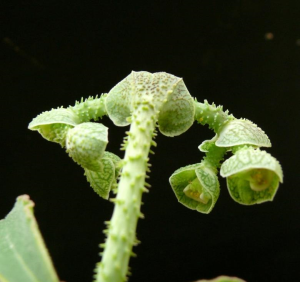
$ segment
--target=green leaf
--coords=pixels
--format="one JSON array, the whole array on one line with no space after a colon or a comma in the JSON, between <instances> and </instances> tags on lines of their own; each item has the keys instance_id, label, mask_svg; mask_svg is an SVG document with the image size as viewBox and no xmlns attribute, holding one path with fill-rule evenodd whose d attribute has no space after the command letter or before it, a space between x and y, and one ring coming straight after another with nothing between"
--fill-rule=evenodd
<instances>
[{"instance_id":1,"label":"green leaf","mask_svg":"<svg viewBox=\"0 0 300 282\"><path fill-rule=\"evenodd\" d=\"M0 282L55 282L59 281L56 273L41 235L36 221L33 214L33 210L34 204L26 194L18 197L14 207L11 212L7 215L5 219L0 221Z\"/></svg>"},{"instance_id":2,"label":"green leaf","mask_svg":"<svg viewBox=\"0 0 300 282\"><path fill-rule=\"evenodd\" d=\"M251 145L261 147L271 147L271 143L267 135L255 124L248 120L244 119L237 119L230 121L223 126L218 134L218 138L216 142L216 146L223 147L231 147L241 145Z\"/></svg>"},{"instance_id":3,"label":"green leaf","mask_svg":"<svg viewBox=\"0 0 300 282\"><path fill-rule=\"evenodd\" d=\"M185 206L196 211L207 214L211 212L218 198L220 192L218 179L216 175L213 170L207 167L200 163L184 167L177 170L173 173L169 180L173 190L179 202Z\"/></svg>"}]
</instances>

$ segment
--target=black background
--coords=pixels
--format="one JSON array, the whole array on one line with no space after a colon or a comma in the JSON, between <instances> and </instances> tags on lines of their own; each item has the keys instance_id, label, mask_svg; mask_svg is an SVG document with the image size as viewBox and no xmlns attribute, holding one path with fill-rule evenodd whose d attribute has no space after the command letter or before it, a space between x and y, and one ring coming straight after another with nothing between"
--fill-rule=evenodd
<instances>
[{"instance_id":1,"label":"black background","mask_svg":"<svg viewBox=\"0 0 300 282\"><path fill-rule=\"evenodd\" d=\"M131 260L131 282L149 282L164 281L181 282L214 277L222 274L238 276L248 281L296 281L299 276L300 235L299 220L299 120L300 70L300 5L299 1L179 1L71 1L37 1L1 1L0 11L1 15L0 91L1 95L1 171L0 216L4 217L12 207L17 195L28 194L36 204L35 213L60 278L68 282L91 281L96 261L100 261L98 244L104 242L104 221L110 219L113 207L112 203L99 198L87 184L82 169L73 162L59 145L45 141L40 135L27 129L28 124L38 113L62 105L66 107L83 97L105 93L133 70L164 71L183 78L192 96L222 105L237 117L245 117L256 123L270 136L273 147L267 150L282 162L285 178L273 202L247 207L236 204L228 194L225 181L221 180L221 195L212 213L205 215L187 209L178 203L168 183L168 178L176 168L201 161L202 155L196 147L205 139L212 138L213 132L195 123L188 132L174 139L159 135L156 140L158 144L155 155L151 156L152 170L150 181L152 185L150 193L145 195L142 210L146 217L139 222L137 236L143 243L134 249L139 256ZM102 122L109 127L110 142L107 150L123 155L118 151L126 128L117 128L105 117ZM266 33L273 33L273 39L266 39Z\"/></svg>"}]
</instances>

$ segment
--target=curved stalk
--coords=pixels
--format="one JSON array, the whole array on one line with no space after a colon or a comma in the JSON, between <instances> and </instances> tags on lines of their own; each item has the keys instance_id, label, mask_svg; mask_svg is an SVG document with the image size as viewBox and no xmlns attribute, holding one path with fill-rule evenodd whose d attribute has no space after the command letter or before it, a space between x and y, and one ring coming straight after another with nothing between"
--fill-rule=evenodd
<instances>
[{"instance_id":1,"label":"curved stalk","mask_svg":"<svg viewBox=\"0 0 300 282\"><path fill-rule=\"evenodd\" d=\"M195 108L195 114L194 119L199 123L203 125L204 125L208 124L210 129L211 129L216 133L218 133L219 129L226 123L229 121L234 119L233 115L229 115L228 111L223 112L223 106L219 106L217 107L214 103L210 105L205 99L204 103L201 103L196 101L194 102Z\"/></svg>"},{"instance_id":2,"label":"curved stalk","mask_svg":"<svg viewBox=\"0 0 300 282\"><path fill-rule=\"evenodd\" d=\"M137 105L135 110L132 115L132 121L128 135L128 141L125 153L123 170L118 187L118 193L115 202L115 206L112 218L108 227L108 237L104 245L105 247L103 254L102 262L97 265L97 269L96 282L120 282L126 280L126 275L128 271L128 267L129 259L132 254L132 247L136 240L136 230L138 218L142 216L140 210L142 193L146 190L144 187L148 160L148 156L154 132L157 113L151 103L142 103Z\"/></svg>"}]
</instances>

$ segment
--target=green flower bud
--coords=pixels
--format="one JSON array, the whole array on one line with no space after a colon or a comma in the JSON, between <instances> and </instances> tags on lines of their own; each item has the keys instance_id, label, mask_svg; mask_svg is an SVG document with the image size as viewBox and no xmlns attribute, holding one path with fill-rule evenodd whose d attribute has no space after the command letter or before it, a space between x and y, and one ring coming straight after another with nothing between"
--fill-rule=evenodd
<instances>
[{"instance_id":1,"label":"green flower bud","mask_svg":"<svg viewBox=\"0 0 300 282\"><path fill-rule=\"evenodd\" d=\"M235 201L245 205L251 205L256 203L260 203L273 200L279 185L279 182L283 182L283 175L281 167L278 161L267 152L252 148L243 148L235 152L237 153L222 164L220 172L221 176L226 177L228 189L231 196Z\"/></svg>"},{"instance_id":2,"label":"green flower bud","mask_svg":"<svg viewBox=\"0 0 300 282\"><path fill-rule=\"evenodd\" d=\"M108 128L101 124L88 122L86 123L82 123L69 130L67 134L66 141L66 145L67 151L74 161L80 165L84 168L93 171L100 171L102 167L101 159L105 150L106 146L108 142Z\"/></svg>"},{"instance_id":3,"label":"green flower bud","mask_svg":"<svg viewBox=\"0 0 300 282\"><path fill-rule=\"evenodd\" d=\"M200 163L198 164L190 165L179 169L175 171L172 175L169 180L173 190L179 202L189 208L207 214L211 211L215 204L218 198L220 192L219 187L219 183L216 175L213 170Z\"/></svg>"}]
</instances>

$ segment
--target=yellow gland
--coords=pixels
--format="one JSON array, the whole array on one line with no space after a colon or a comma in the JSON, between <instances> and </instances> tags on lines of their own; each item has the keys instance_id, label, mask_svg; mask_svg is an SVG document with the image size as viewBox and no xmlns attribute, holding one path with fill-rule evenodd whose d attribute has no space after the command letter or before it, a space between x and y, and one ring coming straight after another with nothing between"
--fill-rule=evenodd
<instances>
[{"instance_id":1,"label":"yellow gland","mask_svg":"<svg viewBox=\"0 0 300 282\"><path fill-rule=\"evenodd\" d=\"M203 188L198 179L197 178L191 182L183 191L186 196L192 199L202 203L205 204L207 204L211 197L208 195L203 193Z\"/></svg>"},{"instance_id":2,"label":"yellow gland","mask_svg":"<svg viewBox=\"0 0 300 282\"><path fill-rule=\"evenodd\" d=\"M255 170L251 172L249 179L250 186L252 190L257 191L262 191L266 189L270 186L272 178L273 178L273 172L269 170L265 169L255 169Z\"/></svg>"}]
</instances>

